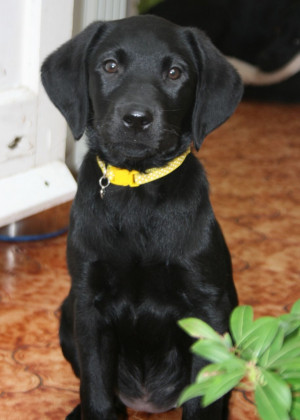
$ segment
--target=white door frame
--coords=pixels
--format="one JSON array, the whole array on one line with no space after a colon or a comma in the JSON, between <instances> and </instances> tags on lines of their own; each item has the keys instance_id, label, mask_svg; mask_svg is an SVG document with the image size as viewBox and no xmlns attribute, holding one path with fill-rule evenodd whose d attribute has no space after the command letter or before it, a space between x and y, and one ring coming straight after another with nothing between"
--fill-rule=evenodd
<instances>
[{"instance_id":1,"label":"white door frame","mask_svg":"<svg viewBox=\"0 0 300 420\"><path fill-rule=\"evenodd\" d=\"M48 98L40 82L40 66L47 55L72 36L73 19L73 0L0 0L0 162L0 227L73 198L76 191L76 183L65 165L66 124L63 118Z\"/></svg>"}]
</instances>

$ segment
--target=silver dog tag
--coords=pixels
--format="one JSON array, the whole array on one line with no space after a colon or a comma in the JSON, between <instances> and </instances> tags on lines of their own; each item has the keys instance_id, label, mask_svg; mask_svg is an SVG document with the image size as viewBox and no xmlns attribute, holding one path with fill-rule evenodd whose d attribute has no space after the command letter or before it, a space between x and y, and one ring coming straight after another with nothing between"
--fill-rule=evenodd
<instances>
[{"instance_id":1,"label":"silver dog tag","mask_svg":"<svg viewBox=\"0 0 300 420\"><path fill-rule=\"evenodd\" d=\"M100 195L101 199L103 199L105 195L105 189L110 185L110 181L106 175L106 169L102 176L99 180L100 190Z\"/></svg>"},{"instance_id":2,"label":"silver dog tag","mask_svg":"<svg viewBox=\"0 0 300 420\"><path fill-rule=\"evenodd\" d=\"M100 189L100 195L101 199L103 199L106 191L104 190L109 186L110 182L109 180L106 176L102 176L99 181Z\"/></svg>"}]
</instances>

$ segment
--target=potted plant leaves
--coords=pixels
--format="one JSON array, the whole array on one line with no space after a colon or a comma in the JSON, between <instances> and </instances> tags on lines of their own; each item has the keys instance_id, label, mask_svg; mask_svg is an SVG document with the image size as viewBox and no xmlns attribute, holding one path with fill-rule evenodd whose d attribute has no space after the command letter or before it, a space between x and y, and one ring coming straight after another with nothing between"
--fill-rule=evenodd
<instances>
[{"instance_id":1,"label":"potted plant leaves","mask_svg":"<svg viewBox=\"0 0 300 420\"><path fill-rule=\"evenodd\" d=\"M234 309L230 318L230 333L220 335L204 322L195 318L189 318L179 321L179 326L197 340L190 349L193 353L211 362L199 372L194 383L188 386L183 392L179 400L179 405L190 399L201 396L203 406L207 406L236 387L252 391L257 411L262 420L300 420L300 299L293 305L290 313L276 317L266 316L253 320L253 309L249 306L240 306Z\"/></svg>"}]
</instances>

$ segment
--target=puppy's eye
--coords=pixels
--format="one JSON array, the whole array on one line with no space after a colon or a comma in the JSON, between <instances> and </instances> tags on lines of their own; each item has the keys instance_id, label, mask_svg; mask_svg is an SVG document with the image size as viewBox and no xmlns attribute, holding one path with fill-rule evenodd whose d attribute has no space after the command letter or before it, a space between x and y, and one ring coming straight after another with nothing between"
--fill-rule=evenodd
<instances>
[{"instance_id":1,"label":"puppy's eye","mask_svg":"<svg viewBox=\"0 0 300 420\"><path fill-rule=\"evenodd\" d=\"M119 67L117 62L113 60L109 60L105 61L103 66L105 71L109 73L116 73L118 71Z\"/></svg>"},{"instance_id":2,"label":"puppy's eye","mask_svg":"<svg viewBox=\"0 0 300 420\"><path fill-rule=\"evenodd\" d=\"M182 71L177 67L173 67L169 70L168 74L168 78L172 80L176 80L180 78L182 73Z\"/></svg>"}]
</instances>

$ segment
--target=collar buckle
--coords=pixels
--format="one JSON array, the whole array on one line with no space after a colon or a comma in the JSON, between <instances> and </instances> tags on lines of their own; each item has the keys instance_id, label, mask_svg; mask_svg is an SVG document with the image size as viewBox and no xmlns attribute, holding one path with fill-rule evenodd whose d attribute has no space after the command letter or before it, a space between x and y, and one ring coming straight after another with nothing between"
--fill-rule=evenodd
<instances>
[{"instance_id":1,"label":"collar buckle","mask_svg":"<svg viewBox=\"0 0 300 420\"><path fill-rule=\"evenodd\" d=\"M108 170L108 175L107 175L112 183L120 186L124 186L137 187L140 185L136 180L136 176L139 172L135 170L127 171L129 170L118 168L117 170L115 169L110 171L110 167Z\"/></svg>"}]
</instances>

